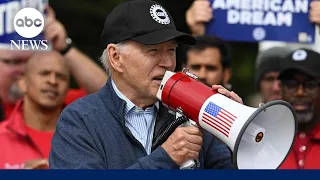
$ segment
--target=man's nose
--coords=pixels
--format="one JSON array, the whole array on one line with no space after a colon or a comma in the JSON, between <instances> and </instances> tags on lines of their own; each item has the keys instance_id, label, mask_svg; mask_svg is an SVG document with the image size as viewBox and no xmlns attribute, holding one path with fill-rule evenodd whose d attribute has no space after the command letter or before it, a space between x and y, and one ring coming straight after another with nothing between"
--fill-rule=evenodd
<instances>
[{"instance_id":1,"label":"man's nose","mask_svg":"<svg viewBox=\"0 0 320 180\"><path fill-rule=\"evenodd\" d=\"M274 80L272 86L273 91L280 91L280 82L281 84L280 80Z\"/></svg>"},{"instance_id":2,"label":"man's nose","mask_svg":"<svg viewBox=\"0 0 320 180\"><path fill-rule=\"evenodd\" d=\"M168 55L164 54L162 54L160 58L159 66L160 66L164 67L168 69L175 66L176 59L175 59Z\"/></svg>"},{"instance_id":3,"label":"man's nose","mask_svg":"<svg viewBox=\"0 0 320 180\"><path fill-rule=\"evenodd\" d=\"M52 74L50 75L48 81L49 79L49 83L54 84L58 83L57 82L57 78L56 75Z\"/></svg>"},{"instance_id":4,"label":"man's nose","mask_svg":"<svg viewBox=\"0 0 320 180\"><path fill-rule=\"evenodd\" d=\"M206 79L207 73L206 68L202 67L201 66L198 72L198 75L197 76L201 79Z\"/></svg>"},{"instance_id":5,"label":"man's nose","mask_svg":"<svg viewBox=\"0 0 320 180\"><path fill-rule=\"evenodd\" d=\"M306 92L302 84L299 84L297 88L296 93L297 95L302 96L306 94Z\"/></svg>"}]
</instances>

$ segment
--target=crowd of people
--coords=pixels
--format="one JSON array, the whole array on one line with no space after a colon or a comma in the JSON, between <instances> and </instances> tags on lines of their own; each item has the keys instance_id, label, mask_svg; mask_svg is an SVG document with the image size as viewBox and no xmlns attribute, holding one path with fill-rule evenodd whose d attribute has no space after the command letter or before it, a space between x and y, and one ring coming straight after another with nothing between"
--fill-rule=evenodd
<instances>
[{"instance_id":1,"label":"crowd of people","mask_svg":"<svg viewBox=\"0 0 320 180\"><path fill-rule=\"evenodd\" d=\"M174 121L175 117L155 96L166 70L174 71L176 67L176 51L178 44L183 50L183 61L180 67L187 68L198 77L200 81L213 89L239 103L245 103L233 90L230 80L232 76L232 50L229 43L218 37L205 35L205 23L212 19L213 10L210 6L209 1L195 0L185 14L187 24L192 33L191 35L178 31L170 14L161 4L150 0L136 0L118 4L106 18L101 36L101 42L104 49L100 59L104 69L100 68L93 60L75 47L70 40L64 27L55 17L55 11L48 6L48 19L44 31L45 36L53 46L52 50L41 52L0 49L0 94L1 104L0 143L4 146L0 147L0 169L122 169L179 169L187 159L197 159L196 169L233 169L232 151L216 137L196 126L178 127L158 146L152 145ZM320 121L320 54L312 49L284 47L273 47L259 53L256 58L255 73L255 85L262 98L261 104L276 100L284 100L291 104L295 111L298 124L298 129L295 140L289 154L279 168L284 169L320 169L320 163ZM312 1L310 11L310 21L320 26L320 2ZM81 89L70 89L70 76L74 76ZM157 13L159 9L163 13Z\"/></svg>"}]
</instances>

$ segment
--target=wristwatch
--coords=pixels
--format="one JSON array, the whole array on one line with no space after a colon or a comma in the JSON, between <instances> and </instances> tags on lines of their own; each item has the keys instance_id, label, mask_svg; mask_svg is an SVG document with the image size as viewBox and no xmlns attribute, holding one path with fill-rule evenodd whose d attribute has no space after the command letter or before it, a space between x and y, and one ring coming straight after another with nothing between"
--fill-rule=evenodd
<instances>
[{"instance_id":1,"label":"wristwatch","mask_svg":"<svg viewBox=\"0 0 320 180\"><path fill-rule=\"evenodd\" d=\"M68 37L67 39L66 37L66 41L67 47L59 52L61 53L59 54L65 55L73 46L72 39Z\"/></svg>"}]
</instances>

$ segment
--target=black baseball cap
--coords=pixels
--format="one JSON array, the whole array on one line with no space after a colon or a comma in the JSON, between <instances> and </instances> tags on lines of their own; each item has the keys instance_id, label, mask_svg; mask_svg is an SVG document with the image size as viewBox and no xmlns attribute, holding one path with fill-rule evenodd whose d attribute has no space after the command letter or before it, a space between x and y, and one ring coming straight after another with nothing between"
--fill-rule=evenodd
<instances>
[{"instance_id":1,"label":"black baseball cap","mask_svg":"<svg viewBox=\"0 0 320 180\"><path fill-rule=\"evenodd\" d=\"M196 41L194 37L188 34L178 31L177 30L172 17L168 12L162 5L157 2L150 0L134 0L132 1L127 1L115 7L105 20L104 27L103 31L101 35L101 39L103 48L106 48L108 44L113 43L117 43L121 42L125 40L132 40L142 44L149 45L159 44L170 40L175 39L180 43L193 45Z\"/></svg>"},{"instance_id":2,"label":"black baseball cap","mask_svg":"<svg viewBox=\"0 0 320 180\"><path fill-rule=\"evenodd\" d=\"M260 83L265 74L271 72L280 72L282 68L280 63L282 60L284 58L293 51L290 48L277 46L276 47L272 47L261 52L258 56L256 60L255 67L255 85L258 90L260 89Z\"/></svg>"},{"instance_id":3,"label":"black baseball cap","mask_svg":"<svg viewBox=\"0 0 320 180\"><path fill-rule=\"evenodd\" d=\"M300 71L314 78L319 79L320 77L320 54L312 50L304 48L301 48L294 51L284 58L281 63L284 68L283 69L280 73L278 79L283 79L287 76L290 71L291 73L293 69L294 70Z\"/></svg>"}]
</instances>

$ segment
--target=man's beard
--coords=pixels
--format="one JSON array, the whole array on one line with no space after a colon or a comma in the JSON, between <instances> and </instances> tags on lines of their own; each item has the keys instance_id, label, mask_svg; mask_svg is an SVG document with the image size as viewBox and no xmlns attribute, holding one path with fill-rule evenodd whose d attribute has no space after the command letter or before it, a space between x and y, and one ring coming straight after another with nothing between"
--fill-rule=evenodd
<instances>
[{"instance_id":1,"label":"man's beard","mask_svg":"<svg viewBox=\"0 0 320 180\"><path fill-rule=\"evenodd\" d=\"M298 124L305 125L311 122L314 116L313 109L314 111L314 105L313 107L312 101L311 99L303 98L295 98L290 100L290 104L294 105L295 104L306 104L310 106L307 109L303 110L294 110L296 111L297 119Z\"/></svg>"},{"instance_id":2,"label":"man's beard","mask_svg":"<svg viewBox=\"0 0 320 180\"><path fill-rule=\"evenodd\" d=\"M9 90L9 94L8 97L10 102L14 102L14 103L16 102L23 97L23 93L20 90L18 86L17 82L15 82L10 86Z\"/></svg>"},{"instance_id":3,"label":"man's beard","mask_svg":"<svg viewBox=\"0 0 320 180\"><path fill-rule=\"evenodd\" d=\"M296 111L297 119L298 124L304 125L307 124L312 121L312 120L314 116L313 112L312 110L308 110L306 111Z\"/></svg>"}]
</instances>

